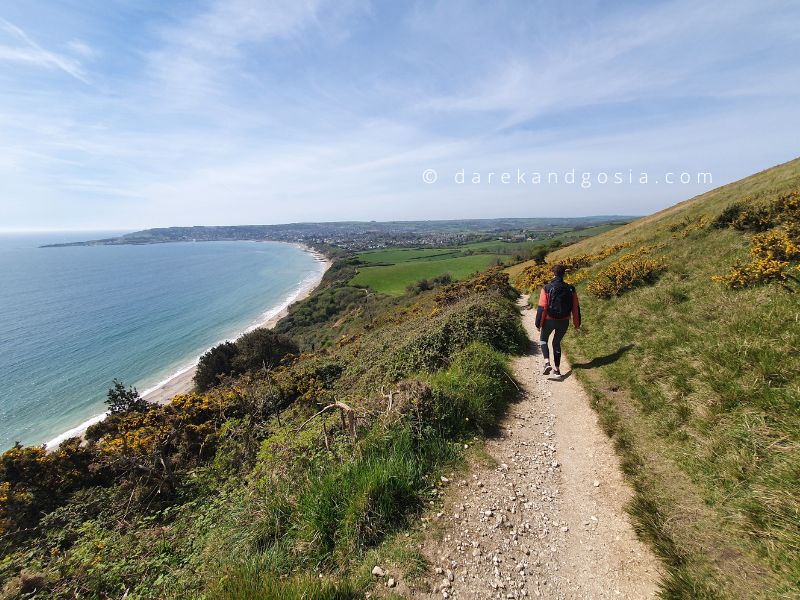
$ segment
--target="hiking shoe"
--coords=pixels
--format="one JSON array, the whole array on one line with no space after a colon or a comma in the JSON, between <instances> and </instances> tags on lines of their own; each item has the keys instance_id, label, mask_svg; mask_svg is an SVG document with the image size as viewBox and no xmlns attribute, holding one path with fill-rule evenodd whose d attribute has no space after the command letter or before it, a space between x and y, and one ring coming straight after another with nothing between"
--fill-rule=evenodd
<instances>
[{"instance_id":1,"label":"hiking shoe","mask_svg":"<svg viewBox=\"0 0 800 600\"><path fill-rule=\"evenodd\" d=\"M559 368L555 368L553 371L553 374L560 377L561 375L560 369Z\"/></svg>"},{"instance_id":2,"label":"hiking shoe","mask_svg":"<svg viewBox=\"0 0 800 600\"><path fill-rule=\"evenodd\" d=\"M549 375L552 370L552 368L549 362L545 364L543 372L543 375Z\"/></svg>"}]
</instances>

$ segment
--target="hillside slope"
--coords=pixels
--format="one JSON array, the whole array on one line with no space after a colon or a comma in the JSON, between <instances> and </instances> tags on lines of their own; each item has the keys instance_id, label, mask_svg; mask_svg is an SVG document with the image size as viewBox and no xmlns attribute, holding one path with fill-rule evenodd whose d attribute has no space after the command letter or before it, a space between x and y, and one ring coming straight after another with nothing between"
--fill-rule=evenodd
<instances>
[{"instance_id":1,"label":"hillside slope","mask_svg":"<svg viewBox=\"0 0 800 600\"><path fill-rule=\"evenodd\" d=\"M650 539L670 566L666 598L760 598L795 597L800 583L800 452L800 286L797 279L800 256L800 160L794 160L550 254L547 263L564 262L571 268L566 279L578 283L585 325L583 335L571 332L565 344L575 372L592 391L605 429L614 437L637 493L631 508L642 534ZM531 264L515 274L518 288L535 288L546 278L547 266Z\"/></svg>"},{"instance_id":2,"label":"hillside slope","mask_svg":"<svg viewBox=\"0 0 800 600\"><path fill-rule=\"evenodd\" d=\"M255 366L241 373L221 368L219 386L175 397L170 404L148 406L131 390L122 389L129 402L86 433L85 443L74 437L49 454L43 448L16 446L0 456L0 599L155 598L298 600L302 598L351 600L384 583L370 574L380 555L408 563L416 555L403 534L433 498L442 469L458 464L466 447L491 429L517 391L507 367L509 355L524 350L527 340L508 278L497 270L413 296L394 299L352 298L346 282L351 271L347 258L337 259L317 293L294 306L273 337L264 331L246 344L220 345L215 356L256 357ZM279 343L317 349L275 358Z\"/></svg>"}]
</instances>

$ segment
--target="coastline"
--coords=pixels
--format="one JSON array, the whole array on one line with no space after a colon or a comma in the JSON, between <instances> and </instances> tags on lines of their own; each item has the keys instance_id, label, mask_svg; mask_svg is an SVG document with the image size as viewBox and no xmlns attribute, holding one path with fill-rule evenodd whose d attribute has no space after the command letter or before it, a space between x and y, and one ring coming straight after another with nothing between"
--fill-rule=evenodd
<instances>
[{"instance_id":1,"label":"coastline","mask_svg":"<svg viewBox=\"0 0 800 600\"><path fill-rule=\"evenodd\" d=\"M262 314L258 321L228 339L218 341L214 346L227 341L234 341L249 332L259 328L273 329L281 319L288 315L289 309L294 303L304 300L318 287L324 275L333 262L323 254L303 244L297 243L289 243L294 246L313 256L322 267L319 271L301 281L294 292L285 298L282 303ZM175 395L191 392L194 376L200 356L198 356L192 363L182 368L154 386L141 392L141 397L147 401L162 404L169 403ZM82 437L88 427L103 420L107 416L107 412L95 416L53 438L42 445L49 451L56 449L61 442L72 437Z\"/></svg>"}]
</instances>

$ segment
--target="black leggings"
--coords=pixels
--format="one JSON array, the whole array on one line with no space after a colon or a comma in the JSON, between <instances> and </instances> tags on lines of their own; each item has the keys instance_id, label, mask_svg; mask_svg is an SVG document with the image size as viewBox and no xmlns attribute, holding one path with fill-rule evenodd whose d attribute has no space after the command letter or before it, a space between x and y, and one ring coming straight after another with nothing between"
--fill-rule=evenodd
<instances>
[{"instance_id":1,"label":"black leggings","mask_svg":"<svg viewBox=\"0 0 800 600\"><path fill-rule=\"evenodd\" d=\"M549 361L549 355L548 340L554 331L552 346L553 346L554 364L557 369L560 365L561 357L561 341L566 333L569 326L569 319L546 319L541 329L540 338L539 342L542 354L545 360Z\"/></svg>"}]
</instances>

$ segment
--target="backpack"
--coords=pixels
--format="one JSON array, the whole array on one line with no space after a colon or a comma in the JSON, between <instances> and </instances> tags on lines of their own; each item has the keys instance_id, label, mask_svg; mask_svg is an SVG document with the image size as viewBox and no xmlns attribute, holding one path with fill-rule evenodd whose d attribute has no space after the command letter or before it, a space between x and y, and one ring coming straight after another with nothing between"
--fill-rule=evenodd
<instances>
[{"instance_id":1,"label":"backpack","mask_svg":"<svg viewBox=\"0 0 800 600\"><path fill-rule=\"evenodd\" d=\"M548 298L547 315L552 318L561 319L569 317L572 311L574 287L558 279L544 287Z\"/></svg>"}]
</instances>

